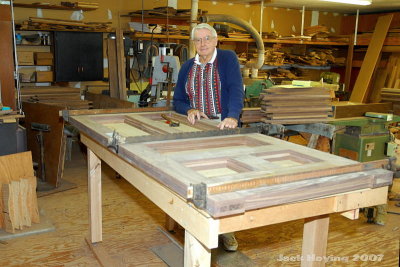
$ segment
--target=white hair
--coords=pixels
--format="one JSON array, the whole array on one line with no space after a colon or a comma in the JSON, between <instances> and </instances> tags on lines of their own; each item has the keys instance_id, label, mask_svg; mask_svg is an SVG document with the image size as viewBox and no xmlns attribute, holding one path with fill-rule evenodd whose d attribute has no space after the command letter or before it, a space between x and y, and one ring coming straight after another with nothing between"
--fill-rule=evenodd
<instances>
[{"instance_id":1,"label":"white hair","mask_svg":"<svg viewBox=\"0 0 400 267\"><path fill-rule=\"evenodd\" d=\"M193 40L195 37L195 31L199 30L200 29L207 29L211 32L211 36L213 37L217 37L217 33L215 29L213 27L206 23L202 23L197 25L192 29L191 34L191 39Z\"/></svg>"}]
</instances>

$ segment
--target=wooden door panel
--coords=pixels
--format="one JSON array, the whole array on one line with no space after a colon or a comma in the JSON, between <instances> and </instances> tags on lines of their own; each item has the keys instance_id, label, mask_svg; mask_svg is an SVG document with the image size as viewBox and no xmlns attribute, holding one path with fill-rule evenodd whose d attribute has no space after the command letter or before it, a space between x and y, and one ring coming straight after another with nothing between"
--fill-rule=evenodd
<instances>
[{"instance_id":1,"label":"wooden door panel","mask_svg":"<svg viewBox=\"0 0 400 267\"><path fill-rule=\"evenodd\" d=\"M120 149L123 154L146 172L151 168L151 172L157 176L168 176L171 184L165 184L174 190L176 184L188 186L184 197L190 198L192 193L192 185L202 183L206 185L208 194L216 194L238 190L256 188L260 186L278 184L350 172L361 171L363 167L359 162L350 160L260 134L241 135L175 140L121 145ZM173 163L167 166L166 162Z\"/></svg>"},{"instance_id":2,"label":"wooden door panel","mask_svg":"<svg viewBox=\"0 0 400 267\"><path fill-rule=\"evenodd\" d=\"M79 130L91 136L97 141L103 144L107 144L112 136L114 130L120 135L120 142L133 141L138 137L148 136L148 137L160 135L183 133L198 132L205 131L202 129L214 130L218 130L217 125L218 123L214 121L202 121L193 125L188 122L186 116L181 115L173 112L147 112L143 113L131 113L109 114L88 115L74 116L70 118L71 123L75 125L79 128ZM161 116L163 114L165 114L180 122L179 127L170 127Z\"/></svg>"}]
</instances>

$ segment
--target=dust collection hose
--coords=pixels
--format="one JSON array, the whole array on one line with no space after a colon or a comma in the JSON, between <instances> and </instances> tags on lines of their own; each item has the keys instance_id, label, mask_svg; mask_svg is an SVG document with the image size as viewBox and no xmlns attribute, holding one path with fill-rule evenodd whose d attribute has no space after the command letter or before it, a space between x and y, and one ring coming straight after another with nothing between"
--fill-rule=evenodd
<instances>
[{"instance_id":1,"label":"dust collection hose","mask_svg":"<svg viewBox=\"0 0 400 267\"><path fill-rule=\"evenodd\" d=\"M246 21L242 19L233 16L221 14L215 14L211 15L205 15L200 17L200 23L217 22L225 22L237 25L248 31L255 40L256 41L257 51L258 56L257 61L250 61L246 63L245 67L253 69L259 69L263 66L264 62L264 53L265 55L264 43L260 35L254 27Z\"/></svg>"}]
</instances>

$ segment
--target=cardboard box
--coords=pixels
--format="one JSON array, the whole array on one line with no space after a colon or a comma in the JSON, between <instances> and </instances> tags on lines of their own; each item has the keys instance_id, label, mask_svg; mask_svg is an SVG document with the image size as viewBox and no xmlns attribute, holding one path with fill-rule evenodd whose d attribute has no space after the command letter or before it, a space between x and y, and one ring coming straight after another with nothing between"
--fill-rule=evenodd
<instances>
[{"instance_id":1,"label":"cardboard box","mask_svg":"<svg viewBox=\"0 0 400 267\"><path fill-rule=\"evenodd\" d=\"M34 65L34 52L32 51L19 51L17 52L18 60L18 64L21 65Z\"/></svg>"},{"instance_id":2,"label":"cardboard box","mask_svg":"<svg viewBox=\"0 0 400 267\"><path fill-rule=\"evenodd\" d=\"M53 71L37 71L36 74L36 82L52 82L53 80Z\"/></svg>"},{"instance_id":3,"label":"cardboard box","mask_svg":"<svg viewBox=\"0 0 400 267\"><path fill-rule=\"evenodd\" d=\"M44 66L53 65L53 54L50 52L36 52L34 56L35 60L35 64L41 66L46 65Z\"/></svg>"}]
</instances>

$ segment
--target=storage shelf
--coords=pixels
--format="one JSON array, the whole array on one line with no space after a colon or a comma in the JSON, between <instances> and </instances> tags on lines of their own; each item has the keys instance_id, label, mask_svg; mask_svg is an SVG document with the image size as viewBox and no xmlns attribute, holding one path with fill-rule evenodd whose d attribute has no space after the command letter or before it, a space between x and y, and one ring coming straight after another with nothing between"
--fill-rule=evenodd
<instances>
[{"instance_id":1,"label":"storage shelf","mask_svg":"<svg viewBox=\"0 0 400 267\"><path fill-rule=\"evenodd\" d=\"M28 4L18 3L14 3L13 5L14 7L27 8L39 8L44 9L63 10L77 10L90 11L95 10L98 8L80 7L68 7L59 5L47 4L49 5L43 4Z\"/></svg>"},{"instance_id":2,"label":"storage shelf","mask_svg":"<svg viewBox=\"0 0 400 267\"><path fill-rule=\"evenodd\" d=\"M36 47L40 47L42 46L49 47L53 45L42 45L28 44L16 44L16 46L27 46Z\"/></svg>"},{"instance_id":3,"label":"storage shelf","mask_svg":"<svg viewBox=\"0 0 400 267\"><path fill-rule=\"evenodd\" d=\"M348 46L349 44L345 42L322 41L315 41L295 40L291 40L269 39L263 39L264 44L265 43L273 43L294 44L298 44L321 45L325 45L344 46ZM135 32L134 35L136 37L147 38L151 38L153 35L153 39L161 38L162 39L168 38L166 34L153 34L147 33ZM233 38L219 37L218 39L219 41L228 42L254 42L256 41L252 38ZM189 36L175 35L169 35L170 40L171 39L189 39Z\"/></svg>"}]
</instances>

